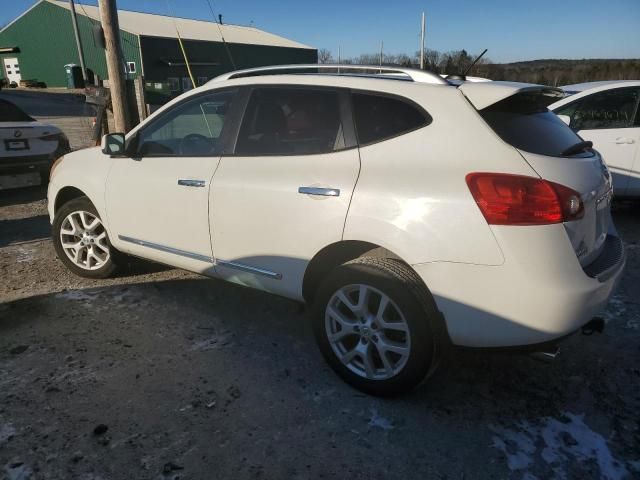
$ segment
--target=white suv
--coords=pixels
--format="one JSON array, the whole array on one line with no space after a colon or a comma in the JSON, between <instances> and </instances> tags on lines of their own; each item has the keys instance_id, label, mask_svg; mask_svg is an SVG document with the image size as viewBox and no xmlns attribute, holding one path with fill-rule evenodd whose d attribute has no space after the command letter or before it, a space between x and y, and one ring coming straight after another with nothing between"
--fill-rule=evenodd
<instances>
[{"instance_id":1,"label":"white suv","mask_svg":"<svg viewBox=\"0 0 640 480\"><path fill-rule=\"evenodd\" d=\"M624 250L610 217L611 180L601 158L545 106L562 92L548 87L497 82L452 84L422 71L309 66L259 69L226 74L170 102L127 135L106 135L102 147L71 153L53 167L48 195L55 247L62 262L76 274L97 279L112 274L123 254L133 255L303 301L313 306L313 325L320 349L332 367L349 383L371 394L390 395L411 389L433 371L444 349L450 344L474 347L524 347L534 350L582 327L605 305L624 267Z\"/></svg>"}]
</instances>

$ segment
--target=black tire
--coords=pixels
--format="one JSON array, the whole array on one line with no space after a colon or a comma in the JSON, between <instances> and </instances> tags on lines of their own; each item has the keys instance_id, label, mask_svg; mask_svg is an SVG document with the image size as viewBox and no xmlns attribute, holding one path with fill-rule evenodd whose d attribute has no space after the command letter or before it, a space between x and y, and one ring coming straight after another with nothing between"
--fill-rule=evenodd
<instances>
[{"instance_id":1,"label":"black tire","mask_svg":"<svg viewBox=\"0 0 640 480\"><path fill-rule=\"evenodd\" d=\"M63 248L60 232L64 219L70 214L77 211L84 211L90 213L99 219L100 217L96 209L89 199L83 196L71 200L59 208L55 215L52 227L52 238L57 255L62 262L70 271L79 276L94 279L99 279L108 278L114 275L118 268L119 259L120 253L116 251L109 240L107 235L107 242L109 249L109 259L99 268L94 270L90 270L79 267L68 257Z\"/></svg>"},{"instance_id":2,"label":"black tire","mask_svg":"<svg viewBox=\"0 0 640 480\"><path fill-rule=\"evenodd\" d=\"M434 371L439 361L444 345L442 335L441 316L429 291L411 268L399 260L386 258L361 257L346 263L334 269L322 282L315 300L312 312L314 333L321 352L333 370L349 384L366 393L378 396L396 396L412 390ZM389 378L379 379L365 378L346 367L334 351L329 340L325 320L328 305L335 293L343 287L355 284L364 284L385 294L397 307L405 318L410 338L410 347L408 357L403 367L394 375Z\"/></svg>"}]
</instances>

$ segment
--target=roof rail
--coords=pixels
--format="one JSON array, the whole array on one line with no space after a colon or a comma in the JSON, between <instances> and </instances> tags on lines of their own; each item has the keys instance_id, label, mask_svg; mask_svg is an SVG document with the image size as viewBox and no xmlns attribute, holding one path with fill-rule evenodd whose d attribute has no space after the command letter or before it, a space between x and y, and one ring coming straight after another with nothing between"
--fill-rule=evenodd
<instances>
[{"instance_id":1,"label":"roof rail","mask_svg":"<svg viewBox=\"0 0 640 480\"><path fill-rule=\"evenodd\" d=\"M386 78L404 80L408 80L421 83L442 84L448 84L447 81L436 74L429 72L410 68L366 65L340 64L294 64L290 65L281 65L261 67L234 71L223 74L212 79L211 82L221 81L252 76L286 74L290 71L300 70L302 72L291 72L296 73L343 75L369 75L375 78ZM301 70L315 70L310 72L304 72Z\"/></svg>"}]
</instances>

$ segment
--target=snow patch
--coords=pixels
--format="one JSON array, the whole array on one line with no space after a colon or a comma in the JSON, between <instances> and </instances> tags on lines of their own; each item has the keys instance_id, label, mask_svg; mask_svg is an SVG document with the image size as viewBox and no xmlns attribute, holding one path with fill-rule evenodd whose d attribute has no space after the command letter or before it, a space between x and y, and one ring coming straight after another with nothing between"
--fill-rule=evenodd
<instances>
[{"instance_id":1,"label":"snow patch","mask_svg":"<svg viewBox=\"0 0 640 480\"><path fill-rule=\"evenodd\" d=\"M379 415L377 409L371 408L370 410L371 416L368 423L369 427L376 427L386 431L390 430L394 428L392 421L386 418Z\"/></svg>"},{"instance_id":2,"label":"snow patch","mask_svg":"<svg viewBox=\"0 0 640 480\"><path fill-rule=\"evenodd\" d=\"M12 424L8 423L9 424L4 424L0 425L0 446L2 446L7 442L15 435L16 431Z\"/></svg>"},{"instance_id":3,"label":"snow patch","mask_svg":"<svg viewBox=\"0 0 640 480\"><path fill-rule=\"evenodd\" d=\"M600 471L600 478L608 480L617 480L625 478L628 474L627 468L613 456L604 437L590 429L584 422L584 415L577 415L570 413L563 413L563 422L551 417L545 417L534 423L523 421L519 422L516 429L510 429L490 424L490 429L494 432L493 445L505 454L510 471L524 471L524 478L535 478L527 469L533 466L538 455L553 469L555 478L565 479L571 462L576 461L580 462L595 461Z\"/></svg>"}]
</instances>

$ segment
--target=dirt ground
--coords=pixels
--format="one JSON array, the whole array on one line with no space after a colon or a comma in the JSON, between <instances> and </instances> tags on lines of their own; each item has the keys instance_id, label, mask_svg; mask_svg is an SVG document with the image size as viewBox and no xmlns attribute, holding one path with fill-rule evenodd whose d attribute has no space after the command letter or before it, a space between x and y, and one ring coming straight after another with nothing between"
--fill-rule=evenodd
<instances>
[{"instance_id":1,"label":"dirt ground","mask_svg":"<svg viewBox=\"0 0 640 480\"><path fill-rule=\"evenodd\" d=\"M640 478L640 204L615 204L615 220L625 240L629 259L625 276L605 315L609 322L604 334L571 336L552 365L520 355L458 350L440 372L418 391L399 399L384 400L365 396L347 386L329 370L316 349L307 317L298 303L176 270L137 262L118 278L107 281L87 281L71 275L56 258L51 242L43 188L33 188L0 193L0 478L5 479L289 479L344 478L367 479L463 479L486 478L523 479L615 479Z\"/></svg>"}]
</instances>

